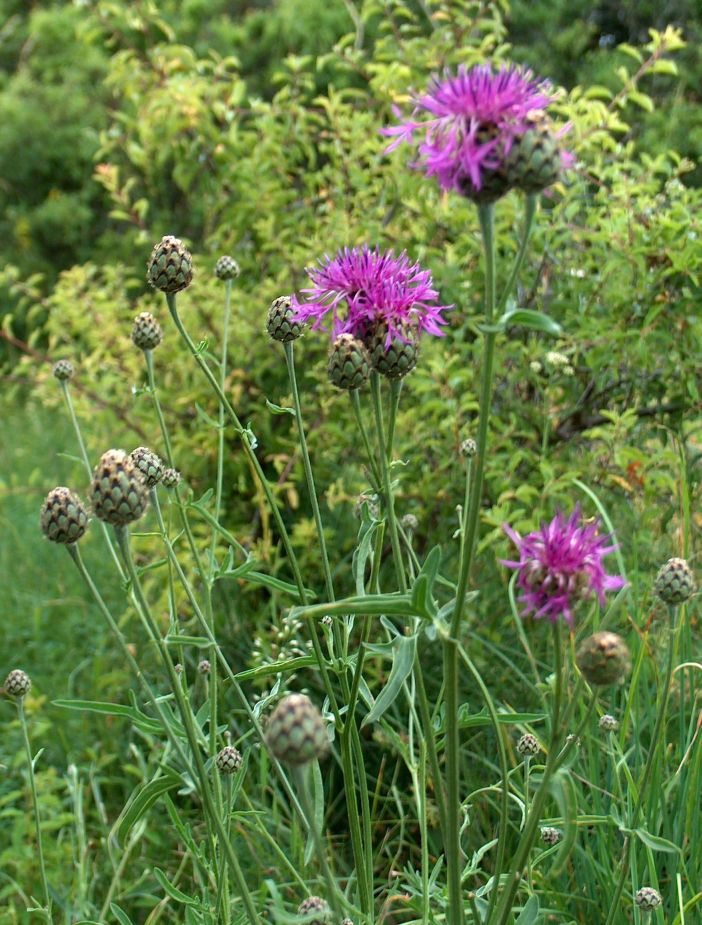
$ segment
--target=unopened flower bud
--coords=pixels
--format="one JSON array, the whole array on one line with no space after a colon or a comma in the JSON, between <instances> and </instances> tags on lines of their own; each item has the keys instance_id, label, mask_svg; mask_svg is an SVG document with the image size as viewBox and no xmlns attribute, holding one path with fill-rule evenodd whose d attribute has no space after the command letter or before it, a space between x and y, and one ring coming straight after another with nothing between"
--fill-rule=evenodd
<instances>
[{"instance_id":1,"label":"unopened flower bud","mask_svg":"<svg viewBox=\"0 0 702 925\"><path fill-rule=\"evenodd\" d=\"M531 757L536 755L540 752L541 748L537 739L533 734L526 733L521 736L516 745L516 749L519 754L526 757Z\"/></svg>"},{"instance_id":2,"label":"unopened flower bud","mask_svg":"<svg viewBox=\"0 0 702 925\"><path fill-rule=\"evenodd\" d=\"M90 492L90 499L95 516L101 520L116 526L123 526L140 518L145 511L148 504L148 491L141 473L130 456L122 450L112 449L103 454L94 472Z\"/></svg>"},{"instance_id":3,"label":"unopened flower bud","mask_svg":"<svg viewBox=\"0 0 702 925\"><path fill-rule=\"evenodd\" d=\"M679 558L671 558L661 567L655 579L654 588L655 594L666 604L675 605L685 602L695 591L695 583L694 576L686 560Z\"/></svg>"},{"instance_id":4,"label":"unopened flower bud","mask_svg":"<svg viewBox=\"0 0 702 925\"><path fill-rule=\"evenodd\" d=\"M167 489L175 488L181 481L181 476L179 471L174 468L168 468L164 470L161 481L161 485Z\"/></svg>"},{"instance_id":5,"label":"unopened flower bud","mask_svg":"<svg viewBox=\"0 0 702 925\"><path fill-rule=\"evenodd\" d=\"M240 273L240 269L236 260L233 257L226 255L219 257L215 265L215 274L218 279L225 281L234 279L238 277Z\"/></svg>"},{"instance_id":6,"label":"unopened flower bud","mask_svg":"<svg viewBox=\"0 0 702 925\"><path fill-rule=\"evenodd\" d=\"M599 728L604 731L609 732L617 731L619 724L616 718L609 714L603 714L599 721Z\"/></svg>"},{"instance_id":7,"label":"unopened flower bud","mask_svg":"<svg viewBox=\"0 0 702 925\"><path fill-rule=\"evenodd\" d=\"M80 498L68 488L60 486L49 492L41 509L40 516L40 524L43 533L50 541L63 544L71 544L77 542L86 532L89 522L88 514Z\"/></svg>"},{"instance_id":8,"label":"unopened flower bud","mask_svg":"<svg viewBox=\"0 0 702 925\"><path fill-rule=\"evenodd\" d=\"M280 760L292 765L301 765L316 759L323 758L329 747L329 737L320 712L307 696L302 694L291 694L282 699L269 719L266 734L266 741L273 754Z\"/></svg>"},{"instance_id":9,"label":"unopened flower bud","mask_svg":"<svg viewBox=\"0 0 702 925\"><path fill-rule=\"evenodd\" d=\"M295 311L292 306L291 297L286 295L275 299L270 305L267 318L267 329L269 336L273 339L283 343L287 343L296 340L303 334L304 326L302 322L295 320Z\"/></svg>"},{"instance_id":10,"label":"unopened flower bud","mask_svg":"<svg viewBox=\"0 0 702 925\"><path fill-rule=\"evenodd\" d=\"M147 265L147 280L155 288L168 294L174 294L188 287L192 280L192 259L191 255L181 240L171 235L163 236L159 243L154 246L151 256Z\"/></svg>"},{"instance_id":11,"label":"unopened flower bud","mask_svg":"<svg viewBox=\"0 0 702 925\"><path fill-rule=\"evenodd\" d=\"M66 381L71 379L74 374L74 368L71 362L66 359L62 359L57 361L52 368L52 372L55 378L60 381Z\"/></svg>"},{"instance_id":12,"label":"unopened flower bud","mask_svg":"<svg viewBox=\"0 0 702 925\"><path fill-rule=\"evenodd\" d=\"M208 675L211 670L211 665L208 659L203 659L198 663L197 668L198 672L202 675Z\"/></svg>"},{"instance_id":13,"label":"unopened flower bud","mask_svg":"<svg viewBox=\"0 0 702 925\"><path fill-rule=\"evenodd\" d=\"M662 903L662 897L658 891L651 887L643 887L635 893L634 901L638 908L644 911L651 911L659 907Z\"/></svg>"},{"instance_id":14,"label":"unopened flower bud","mask_svg":"<svg viewBox=\"0 0 702 925\"><path fill-rule=\"evenodd\" d=\"M306 918L306 925L326 925L330 921L331 911L327 902L323 899L317 896L311 896L300 904L297 911L299 916ZM314 918L307 917L314 915Z\"/></svg>"},{"instance_id":15,"label":"unopened flower bud","mask_svg":"<svg viewBox=\"0 0 702 925\"><path fill-rule=\"evenodd\" d=\"M328 375L331 383L337 388L348 391L360 388L369 378L371 366L367 349L362 342L349 333L339 334L333 344L328 363Z\"/></svg>"},{"instance_id":16,"label":"unopened flower bud","mask_svg":"<svg viewBox=\"0 0 702 925\"><path fill-rule=\"evenodd\" d=\"M240 768L242 761L241 753L234 746L228 745L220 750L215 759L216 765L220 773L225 774L231 774L235 772Z\"/></svg>"},{"instance_id":17,"label":"unopened flower bud","mask_svg":"<svg viewBox=\"0 0 702 925\"><path fill-rule=\"evenodd\" d=\"M135 317L131 334L131 339L135 346L143 351L148 351L153 350L161 344L163 336L161 327L152 314L148 312L143 312Z\"/></svg>"},{"instance_id":18,"label":"unopened flower bud","mask_svg":"<svg viewBox=\"0 0 702 925\"><path fill-rule=\"evenodd\" d=\"M15 669L10 672L5 680L4 687L7 694L14 698L22 698L28 693L31 688L31 680L28 674L20 669Z\"/></svg>"},{"instance_id":19,"label":"unopened flower bud","mask_svg":"<svg viewBox=\"0 0 702 925\"><path fill-rule=\"evenodd\" d=\"M631 660L629 651L623 639L616 634L606 631L602 631L594 634L583 641L576 652L576 663L581 672L588 683L595 686L601 686L619 683L631 669Z\"/></svg>"},{"instance_id":20,"label":"unopened flower bud","mask_svg":"<svg viewBox=\"0 0 702 925\"><path fill-rule=\"evenodd\" d=\"M141 473L145 483L148 488L153 488L162 479L164 472L164 464L157 454L147 447L141 446L134 449L130 455L137 468Z\"/></svg>"},{"instance_id":21,"label":"unopened flower bud","mask_svg":"<svg viewBox=\"0 0 702 925\"><path fill-rule=\"evenodd\" d=\"M562 837L562 833L560 829L554 827L546 826L541 828L541 837L544 843L548 845L555 845Z\"/></svg>"},{"instance_id":22,"label":"unopened flower bud","mask_svg":"<svg viewBox=\"0 0 702 925\"><path fill-rule=\"evenodd\" d=\"M477 452L477 442L472 438L466 438L460 445L459 451L461 456L467 459L473 458Z\"/></svg>"}]
</instances>

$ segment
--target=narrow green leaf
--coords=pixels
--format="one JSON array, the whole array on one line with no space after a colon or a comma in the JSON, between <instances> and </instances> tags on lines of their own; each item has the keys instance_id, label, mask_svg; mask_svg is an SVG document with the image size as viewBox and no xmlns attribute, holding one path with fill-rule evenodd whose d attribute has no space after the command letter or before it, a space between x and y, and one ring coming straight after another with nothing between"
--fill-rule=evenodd
<instances>
[{"instance_id":1,"label":"narrow green leaf","mask_svg":"<svg viewBox=\"0 0 702 925\"><path fill-rule=\"evenodd\" d=\"M543 313L535 310L527 309L516 309L504 312L498 324L504 327L517 325L552 335L557 336L562 333L562 328L556 321Z\"/></svg>"},{"instance_id":2,"label":"narrow green leaf","mask_svg":"<svg viewBox=\"0 0 702 925\"><path fill-rule=\"evenodd\" d=\"M84 700L66 700L60 699L53 701L53 705L74 710L92 712L115 716L122 716L129 719L141 730L153 734L157 734L163 731L161 722L153 720L136 708L124 705Z\"/></svg>"},{"instance_id":3,"label":"narrow green leaf","mask_svg":"<svg viewBox=\"0 0 702 925\"><path fill-rule=\"evenodd\" d=\"M417 636L414 634L410 636L399 636L393 641L394 655L393 663L388 681L381 691L370 711L363 720L361 726L363 727L379 720L395 700L412 669L416 652Z\"/></svg>"},{"instance_id":4,"label":"narrow green leaf","mask_svg":"<svg viewBox=\"0 0 702 925\"><path fill-rule=\"evenodd\" d=\"M110 908L113 914L120 924L121 925L133 925L133 922L124 910L122 910L120 906L115 903L111 903Z\"/></svg>"},{"instance_id":5,"label":"narrow green leaf","mask_svg":"<svg viewBox=\"0 0 702 925\"><path fill-rule=\"evenodd\" d=\"M653 835L641 828L637 828L634 833L642 843L652 850L657 851L674 854L682 854L681 848L665 838Z\"/></svg>"},{"instance_id":6,"label":"narrow green leaf","mask_svg":"<svg viewBox=\"0 0 702 925\"><path fill-rule=\"evenodd\" d=\"M266 405L270 411L274 414L279 415L288 414L294 416L295 412L293 408L284 407L273 403L266 399Z\"/></svg>"},{"instance_id":7,"label":"narrow green leaf","mask_svg":"<svg viewBox=\"0 0 702 925\"><path fill-rule=\"evenodd\" d=\"M201 905L199 901L183 892L171 884L163 872L158 868L154 868L153 872L160 885L169 896L175 900L186 905L201 907Z\"/></svg>"},{"instance_id":8,"label":"narrow green leaf","mask_svg":"<svg viewBox=\"0 0 702 925\"><path fill-rule=\"evenodd\" d=\"M205 637L172 634L166 637L165 640L168 645L180 645L191 646L199 648L205 648L211 646L210 640Z\"/></svg>"},{"instance_id":9,"label":"narrow green leaf","mask_svg":"<svg viewBox=\"0 0 702 925\"><path fill-rule=\"evenodd\" d=\"M173 771L167 768L162 769L163 776L153 779L144 785L132 795L117 820L113 829L117 834L118 839L123 842L133 826L149 809L159 798L163 794L183 784L181 777Z\"/></svg>"},{"instance_id":10,"label":"narrow green leaf","mask_svg":"<svg viewBox=\"0 0 702 925\"><path fill-rule=\"evenodd\" d=\"M516 920L515 925L534 925L538 921L540 908L538 894L532 894L523 908L520 914Z\"/></svg>"}]
</instances>

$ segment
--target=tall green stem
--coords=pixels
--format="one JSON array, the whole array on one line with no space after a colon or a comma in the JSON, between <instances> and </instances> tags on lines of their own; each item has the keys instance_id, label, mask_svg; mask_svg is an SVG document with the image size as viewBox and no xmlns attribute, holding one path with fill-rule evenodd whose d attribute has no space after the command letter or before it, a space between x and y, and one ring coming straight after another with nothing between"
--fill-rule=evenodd
<instances>
[{"instance_id":1,"label":"tall green stem","mask_svg":"<svg viewBox=\"0 0 702 925\"><path fill-rule=\"evenodd\" d=\"M67 380L60 380L60 384L65 403L67 407L80 450L81 455L89 480L92 479L92 469L79 422L76 414ZM120 560L109 533L105 524L101 520L100 527L104 537L121 578L124 579L124 574Z\"/></svg>"},{"instance_id":2,"label":"tall green stem","mask_svg":"<svg viewBox=\"0 0 702 925\"><path fill-rule=\"evenodd\" d=\"M245 455L259 482L277 526L281 540L285 549L301 599L305 604L307 597L298 561L293 548L278 505L273 495L271 488L258 459L252 448L248 432L242 425L235 411L197 347L185 329L177 312L175 294L167 294L167 300L169 309L174 322L188 349L226 410L240 439Z\"/></svg>"},{"instance_id":3,"label":"tall green stem","mask_svg":"<svg viewBox=\"0 0 702 925\"><path fill-rule=\"evenodd\" d=\"M445 849L448 879L449 925L463 925L464 915L461 876L462 859L460 845L460 746L458 722L459 696L458 665L458 646L460 625L476 538L482 492L493 377L493 361L496 333L492 328L495 305L495 273L494 204L479 207L485 262L486 289L485 294L485 339L480 394L480 410L475 477L471 487L471 496L462 545L456 596L449 637L443 641L446 714L446 750L447 830L445 834Z\"/></svg>"},{"instance_id":4,"label":"tall green stem","mask_svg":"<svg viewBox=\"0 0 702 925\"><path fill-rule=\"evenodd\" d=\"M379 491L382 480L368 434L363 418L360 402L359 389L349 391L349 395L354 415L362 440L368 461L369 469L374 489Z\"/></svg>"},{"instance_id":5,"label":"tall green stem","mask_svg":"<svg viewBox=\"0 0 702 925\"><path fill-rule=\"evenodd\" d=\"M585 716L574 734L567 741L564 748L560 748L563 730L558 730L552 737L542 778L531 805L517 849L510 868L510 872L494 918L496 925L506 925L512 914L512 905L522 878L522 873L532 848L545 803L549 793L549 783L554 774L565 762L574 748L593 713L597 698L596 691L591 696ZM487 922L493 922L492 916Z\"/></svg>"},{"instance_id":6,"label":"tall green stem","mask_svg":"<svg viewBox=\"0 0 702 925\"><path fill-rule=\"evenodd\" d=\"M401 591L407 591L407 584L400 544L394 505L394 497L390 480L386 441L384 432L382 408L380 385L380 375L375 371L371 371L370 380L374 411L376 434L380 458L380 469L385 505L397 578Z\"/></svg>"},{"instance_id":7,"label":"tall green stem","mask_svg":"<svg viewBox=\"0 0 702 925\"><path fill-rule=\"evenodd\" d=\"M34 819L37 843L37 850L45 908L46 918L49 925L52 921L52 907L44 858L40 816L34 771L33 760L24 710L24 697L20 696L16 702L19 720L22 730L28 768L28 772Z\"/></svg>"},{"instance_id":8,"label":"tall green stem","mask_svg":"<svg viewBox=\"0 0 702 925\"><path fill-rule=\"evenodd\" d=\"M669 605L669 633L667 663L661 698L644 771L638 788L635 802L628 828L635 829L638 824L646 795L646 791L654 766L661 734L664 728L674 664L674 646L673 637L677 608ZM607 919L605 925L613 925L625 883L630 860L632 841L631 835L627 835L624 841L619 878L611 901Z\"/></svg>"},{"instance_id":9,"label":"tall green stem","mask_svg":"<svg viewBox=\"0 0 702 925\"><path fill-rule=\"evenodd\" d=\"M526 196L524 224L517 256L506 284L498 302L496 310L498 314L504 310L516 283L526 255L532 227L538 204L538 194L530 194Z\"/></svg>"},{"instance_id":10,"label":"tall green stem","mask_svg":"<svg viewBox=\"0 0 702 925\"><path fill-rule=\"evenodd\" d=\"M186 701L167 646L154 620L142 589L131 555L127 529L123 527L115 527L115 532L125 566L130 577L132 590L140 611L149 627L152 640L156 645L169 678L196 768L200 793L211 825L216 831L248 917L252 925L259 925L260 921L234 849L227 837L226 828L213 798L190 706Z\"/></svg>"},{"instance_id":11,"label":"tall green stem","mask_svg":"<svg viewBox=\"0 0 702 925\"><path fill-rule=\"evenodd\" d=\"M284 346L284 350L292 394L298 432L298 436L309 497L318 538L327 595L330 602L335 599L331 572L324 534L324 530L305 433L294 360L293 342L286 342Z\"/></svg>"}]
</instances>

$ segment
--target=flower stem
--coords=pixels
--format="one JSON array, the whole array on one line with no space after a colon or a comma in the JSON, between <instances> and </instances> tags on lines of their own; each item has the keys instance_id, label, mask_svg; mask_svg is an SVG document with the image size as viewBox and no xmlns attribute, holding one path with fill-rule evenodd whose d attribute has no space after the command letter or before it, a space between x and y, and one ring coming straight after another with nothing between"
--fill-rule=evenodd
<instances>
[{"instance_id":1,"label":"flower stem","mask_svg":"<svg viewBox=\"0 0 702 925\"><path fill-rule=\"evenodd\" d=\"M46 920L50 924L52 920L52 907L48 884L43 849L39 805L36 786L33 761L24 707L24 696L17 698L16 704L20 723L22 730L26 756L37 843L37 849L41 880L44 899Z\"/></svg>"},{"instance_id":2,"label":"flower stem","mask_svg":"<svg viewBox=\"0 0 702 925\"><path fill-rule=\"evenodd\" d=\"M544 806L549 793L550 780L558 769L566 760L577 744L578 739L592 716L598 695L593 692L585 715L575 734L567 741L563 749L558 746L562 738L560 731L552 736L544 772L530 808L511 866L505 889L502 895L494 918L497 925L506 925L512 914L512 904L522 878L522 873L532 848ZM487 922L492 922L492 916Z\"/></svg>"},{"instance_id":3,"label":"flower stem","mask_svg":"<svg viewBox=\"0 0 702 925\"><path fill-rule=\"evenodd\" d=\"M480 393L480 407L475 478L471 487L471 496L462 545L455 604L449 634L443 641L444 660L446 736L447 830L445 834L445 850L448 879L449 925L463 925L464 915L461 878L460 819L460 744L458 722L459 694L458 665L458 639L470 569L474 551L482 492L493 377L493 362L496 333L492 329L495 301L495 271L494 204L478 207L483 243L486 279L485 304L485 319L486 327Z\"/></svg>"},{"instance_id":4,"label":"flower stem","mask_svg":"<svg viewBox=\"0 0 702 925\"><path fill-rule=\"evenodd\" d=\"M496 311L500 315L504 310L515 285L526 255L529 240L538 204L538 194L528 194L526 197L524 223L520 244L516 259L507 282L498 302Z\"/></svg>"},{"instance_id":5,"label":"flower stem","mask_svg":"<svg viewBox=\"0 0 702 925\"><path fill-rule=\"evenodd\" d=\"M305 433L294 360L293 342L286 342L284 346L284 350L292 394L298 432L298 436L307 486L320 549L327 596L331 602L335 599L331 572L324 534L324 530Z\"/></svg>"},{"instance_id":6,"label":"flower stem","mask_svg":"<svg viewBox=\"0 0 702 925\"><path fill-rule=\"evenodd\" d=\"M496 900L500 878L504 864L504 860L506 845L509 808L509 769L505 745L494 702L477 668L463 648L459 645L459 652L462 660L468 669L481 693L495 733L499 757L501 777L501 797L497 849L493 878L494 888L491 894L489 907L487 915L488 921Z\"/></svg>"},{"instance_id":7,"label":"flower stem","mask_svg":"<svg viewBox=\"0 0 702 925\"><path fill-rule=\"evenodd\" d=\"M298 561L293 548L278 505L257 456L252 448L248 432L242 425L235 411L197 347L185 329L177 312L175 294L167 294L167 303L174 322L189 351L227 412L241 441L245 455L257 478L278 528L279 534L287 555L302 602L306 604L307 596Z\"/></svg>"},{"instance_id":8,"label":"flower stem","mask_svg":"<svg viewBox=\"0 0 702 925\"><path fill-rule=\"evenodd\" d=\"M634 830L638 823L646 795L646 791L656 758L660 736L664 728L673 670L674 654L674 646L673 641L676 611L676 606L669 606L669 634L667 663L661 698L642 778L637 789L636 799L628 828ZM616 887L611 901L607 919L605 925L613 925L625 884L631 851L632 837L629 833L625 837L622 851L621 868Z\"/></svg>"},{"instance_id":9,"label":"flower stem","mask_svg":"<svg viewBox=\"0 0 702 925\"><path fill-rule=\"evenodd\" d=\"M68 381L61 379L60 384L65 403L67 407L72 423L83 461L89 480L92 479L92 469L80 426L71 397ZM100 521L100 526L105 540L122 579L125 577L120 560L111 538L109 531L104 523Z\"/></svg>"},{"instance_id":10,"label":"flower stem","mask_svg":"<svg viewBox=\"0 0 702 925\"><path fill-rule=\"evenodd\" d=\"M305 812L317 855L319 860L326 883L330 901L337 923L342 917L339 899L339 887L329 867L324 846L314 810L309 788L310 768L307 764L293 767L293 773L301 803Z\"/></svg>"},{"instance_id":11,"label":"flower stem","mask_svg":"<svg viewBox=\"0 0 702 925\"><path fill-rule=\"evenodd\" d=\"M392 459L397 413L402 390L403 379L394 379L390 381L390 394L391 392L390 402L389 419L387 431L387 457L389 463Z\"/></svg>"},{"instance_id":12,"label":"flower stem","mask_svg":"<svg viewBox=\"0 0 702 925\"><path fill-rule=\"evenodd\" d=\"M370 380L374 411L376 434L380 458L380 470L385 504L390 534L397 579L401 591L407 591L407 584L395 513L393 493L390 480L386 441L384 431L379 374L375 370L371 372Z\"/></svg>"},{"instance_id":13,"label":"flower stem","mask_svg":"<svg viewBox=\"0 0 702 925\"><path fill-rule=\"evenodd\" d=\"M186 701L167 646L154 620L142 589L129 547L129 535L126 527L115 527L115 532L124 563L131 581L131 586L135 600L149 628L152 640L156 645L169 678L195 765L200 793L211 825L216 831L248 917L252 925L260 925L260 920L233 847L227 837L226 829L212 795L190 706Z\"/></svg>"},{"instance_id":14,"label":"flower stem","mask_svg":"<svg viewBox=\"0 0 702 925\"><path fill-rule=\"evenodd\" d=\"M349 396L354 414L365 449L374 489L379 491L382 481L378 467L370 442L367 430L364 423L360 404L359 390L349 390Z\"/></svg>"}]
</instances>

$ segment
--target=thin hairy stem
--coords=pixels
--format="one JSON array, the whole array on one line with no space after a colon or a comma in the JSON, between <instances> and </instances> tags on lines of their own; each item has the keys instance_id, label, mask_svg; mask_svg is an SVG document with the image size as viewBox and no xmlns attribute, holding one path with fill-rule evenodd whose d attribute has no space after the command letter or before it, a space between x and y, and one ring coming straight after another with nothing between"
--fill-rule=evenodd
<instances>
[{"instance_id":1,"label":"thin hairy stem","mask_svg":"<svg viewBox=\"0 0 702 925\"><path fill-rule=\"evenodd\" d=\"M323 525L306 438L295 368L293 342L284 343L285 355L292 395L298 432L298 436L310 503L312 508L320 551L327 596L330 601L335 600L331 570L327 551Z\"/></svg>"},{"instance_id":2,"label":"thin hairy stem","mask_svg":"<svg viewBox=\"0 0 702 925\"><path fill-rule=\"evenodd\" d=\"M376 371L372 371L370 378L377 441L379 449L381 475L384 499L390 535L396 574L401 591L407 591L407 584L395 513L394 498L390 478L383 419L380 386L380 376Z\"/></svg>"},{"instance_id":3,"label":"thin hairy stem","mask_svg":"<svg viewBox=\"0 0 702 925\"><path fill-rule=\"evenodd\" d=\"M447 831L445 837L445 850L448 880L449 914L449 925L463 925L464 917L461 878L462 859L460 845L460 741L458 723L459 695L458 662L458 644L460 624L463 613L467 586L476 541L483 482L493 378L493 360L496 335L492 327L495 305L495 271L494 204L479 207L486 270L485 315L486 326L480 389L480 413L478 430L476 468L461 546L461 557L455 603L449 635L443 641L446 717Z\"/></svg>"},{"instance_id":4,"label":"thin hairy stem","mask_svg":"<svg viewBox=\"0 0 702 925\"><path fill-rule=\"evenodd\" d=\"M169 310L178 330L188 349L203 373L228 414L240 439L243 450L264 494L270 510L275 520L302 601L306 602L307 595L298 561L293 548L278 505L274 497L269 483L251 444L251 435L242 425L234 409L201 354L201 350L196 346L185 329L177 312L175 294L168 294L167 299Z\"/></svg>"},{"instance_id":5,"label":"thin hairy stem","mask_svg":"<svg viewBox=\"0 0 702 925\"><path fill-rule=\"evenodd\" d=\"M156 645L169 678L194 762L200 791L210 824L216 832L247 915L252 925L259 925L260 920L237 857L232 846L227 837L226 829L212 795L191 708L185 698L167 646L154 620L144 594L129 548L128 530L123 527L115 527L116 536L131 582L131 586L135 600L149 628L152 640Z\"/></svg>"},{"instance_id":6,"label":"thin hairy stem","mask_svg":"<svg viewBox=\"0 0 702 925\"><path fill-rule=\"evenodd\" d=\"M24 696L17 697L16 704L23 737L27 761L28 773L34 820L37 844L37 853L39 864L46 919L49 924L53 921L52 906L47 877L43 848L39 803L37 794L33 760L24 707Z\"/></svg>"},{"instance_id":7,"label":"thin hairy stem","mask_svg":"<svg viewBox=\"0 0 702 925\"><path fill-rule=\"evenodd\" d=\"M669 634L666 670L662 688L661 701L658 710L644 770L638 788L635 802L628 828L635 829L638 824L646 796L646 792L653 769L661 735L664 729L674 664L674 648L673 639L677 607L669 605ZM626 834L622 851L619 876L611 901L605 925L613 925L619 906L622 893L625 885L631 852L632 836Z\"/></svg>"}]
</instances>

